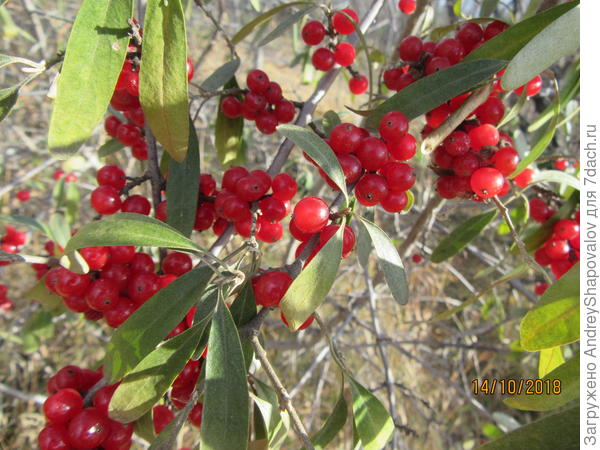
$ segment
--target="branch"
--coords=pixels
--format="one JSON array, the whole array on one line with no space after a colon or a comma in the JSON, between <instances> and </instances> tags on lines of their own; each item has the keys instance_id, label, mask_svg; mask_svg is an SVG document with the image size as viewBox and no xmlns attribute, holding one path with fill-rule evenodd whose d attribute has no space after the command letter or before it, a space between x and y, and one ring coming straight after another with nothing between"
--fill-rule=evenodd
<instances>
[{"instance_id":1,"label":"branch","mask_svg":"<svg viewBox=\"0 0 600 450\"><path fill-rule=\"evenodd\" d=\"M239 58L235 49L235 47L231 40L220 24L203 4L203 0L194 0L194 2L197 6L201 8L204 13L209 19L213 24L217 30L221 32L228 46L232 56Z\"/></svg>"},{"instance_id":2,"label":"branch","mask_svg":"<svg viewBox=\"0 0 600 450\"><path fill-rule=\"evenodd\" d=\"M431 153L480 105L486 101L490 94L492 89L492 83L489 83L472 93L464 103L437 128L428 135L424 140L422 146L422 153L426 155Z\"/></svg>"},{"instance_id":3,"label":"branch","mask_svg":"<svg viewBox=\"0 0 600 450\"><path fill-rule=\"evenodd\" d=\"M417 239L435 209L442 204L443 198L435 193L429 200L427 204L419 216L400 247L398 251L401 258L405 258Z\"/></svg>"},{"instance_id":4,"label":"branch","mask_svg":"<svg viewBox=\"0 0 600 450\"><path fill-rule=\"evenodd\" d=\"M266 352L259 342L258 336L252 336L250 340L255 352L256 356L260 362L271 382L277 392L281 406L288 412L294 429L299 437L307 450L314 449L306 430L300 419L299 415L291 402L291 399L286 389L281 382L269 361Z\"/></svg>"},{"instance_id":5,"label":"branch","mask_svg":"<svg viewBox=\"0 0 600 450\"><path fill-rule=\"evenodd\" d=\"M507 208L496 195L492 199L508 226L512 236L516 243L522 258L527 265L535 271L542 273L546 281L551 285L553 281L548 274L531 256L528 252L523 242L519 236L515 228Z\"/></svg>"}]
</instances>

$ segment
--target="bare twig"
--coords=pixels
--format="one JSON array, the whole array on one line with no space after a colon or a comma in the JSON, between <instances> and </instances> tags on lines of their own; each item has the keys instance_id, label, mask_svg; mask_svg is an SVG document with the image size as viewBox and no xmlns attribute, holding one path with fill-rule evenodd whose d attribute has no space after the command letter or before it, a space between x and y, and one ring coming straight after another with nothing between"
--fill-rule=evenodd
<instances>
[{"instance_id":1,"label":"bare twig","mask_svg":"<svg viewBox=\"0 0 600 450\"><path fill-rule=\"evenodd\" d=\"M434 210L442 204L443 198L436 194L434 194L429 200L427 204L419 216L400 247L399 248L399 255L404 259L414 244L425 225L433 213Z\"/></svg>"},{"instance_id":2,"label":"bare twig","mask_svg":"<svg viewBox=\"0 0 600 450\"><path fill-rule=\"evenodd\" d=\"M27 393L13 388L3 383L0 383L0 392L2 393L21 400L29 402L33 402L41 406L45 401L47 397L42 395L32 394Z\"/></svg>"},{"instance_id":3,"label":"bare twig","mask_svg":"<svg viewBox=\"0 0 600 450\"><path fill-rule=\"evenodd\" d=\"M283 385L271 364L265 351L259 341L258 336L252 336L250 340L255 352L256 357L260 362L278 395L281 406L288 412L294 429L299 438L301 439L306 449L314 449L306 430L296 410L292 404L291 399L286 389Z\"/></svg>"},{"instance_id":4,"label":"bare twig","mask_svg":"<svg viewBox=\"0 0 600 450\"><path fill-rule=\"evenodd\" d=\"M205 6L203 3L203 0L194 0L194 2L197 6L201 8L204 13L214 25L216 29L220 31L224 38L226 42L233 57L238 58L238 56L233 43L227 34L212 14Z\"/></svg>"}]
</instances>

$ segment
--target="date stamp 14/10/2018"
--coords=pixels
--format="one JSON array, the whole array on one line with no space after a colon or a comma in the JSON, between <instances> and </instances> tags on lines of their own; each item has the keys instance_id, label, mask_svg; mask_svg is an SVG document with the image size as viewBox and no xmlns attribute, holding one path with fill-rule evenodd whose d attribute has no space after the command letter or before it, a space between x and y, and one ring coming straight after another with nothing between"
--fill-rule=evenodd
<instances>
[{"instance_id":1,"label":"date stamp 14/10/2018","mask_svg":"<svg viewBox=\"0 0 600 450\"><path fill-rule=\"evenodd\" d=\"M516 379L510 378L502 379L492 378L472 379L472 387L474 395L494 395L497 393L501 395L557 395L561 394L561 379Z\"/></svg>"}]
</instances>

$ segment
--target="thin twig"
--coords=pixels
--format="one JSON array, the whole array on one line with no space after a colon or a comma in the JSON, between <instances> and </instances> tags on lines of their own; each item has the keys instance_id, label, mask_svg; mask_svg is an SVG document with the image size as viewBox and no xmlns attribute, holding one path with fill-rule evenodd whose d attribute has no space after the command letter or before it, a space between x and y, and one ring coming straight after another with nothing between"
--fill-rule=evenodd
<instances>
[{"instance_id":1,"label":"thin twig","mask_svg":"<svg viewBox=\"0 0 600 450\"><path fill-rule=\"evenodd\" d=\"M494 196L492 199L509 228L512 236L517 245L522 258L527 265L535 271L542 273L546 281L551 285L552 280L546 271L531 257L516 230L513 223L508 210L498 197Z\"/></svg>"},{"instance_id":2,"label":"thin twig","mask_svg":"<svg viewBox=\"0 0 600 450\"><path fill-rule=\"evenodd\" d=\"M419 216L400 247L399 248L399 255L404 259L416 241L419 235L424 228L425 225L433 213L433 211L441 205L444 199L435 193L429 200L427 204Z\"/></svg>"},{"instance_id":3,"label":"thin twig","mask_svg":"<svg viewBox=\"0 0 600 450\"><path fill-rule=\"evenodd\" d=\"M216 29L220 31L224 38L226 42L233 57L238 58L238 56L233 43L218 21L214 17L210 11L205 7L202 0L194 0L195 4L202 9L204 13L214 25Z\"/></svg>"},{"instance_id":4,"label":"thin twig","mask_svg":"<svg viewBox=\"0 0 600 450\"><path fill-rule=\"evenodd\" d=\"M292 404L291 399L286 389L281 382L270 362L264 349L259 341L258 336L252 336L250 340L255 352L256 357L260 362L278 395L281 406L288 412L294 429L299 437L307 450L314 449L306 430L296 410Z\"/></svg>"}]
</instances>

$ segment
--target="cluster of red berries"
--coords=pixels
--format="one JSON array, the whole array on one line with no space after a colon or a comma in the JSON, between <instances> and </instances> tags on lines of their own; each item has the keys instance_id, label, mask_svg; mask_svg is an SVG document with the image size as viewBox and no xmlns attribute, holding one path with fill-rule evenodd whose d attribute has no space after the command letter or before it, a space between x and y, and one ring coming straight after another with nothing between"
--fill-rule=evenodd
<instances>
[{"instance_id":1,"label":"cluster of red berries","mask_svg":"<svg viewBox=\"0 0 600 450\"><path fill-rule=\"evenodd\" d=\"M276 131L277 125L291 122L295 116L295 106L293 102L284 98L279 84L270 80L267 74L260 70L256 69L249 72L246 80L247 88L239 98L233 95L223 98L220 106L224 115L230 118L244 117L247 121L255 121L256 128L263 134L270 135Z\"/></svg>"},{"instance_id":2,"label":"cluster of red berries","mask_svg":"<svg viewBox=\"0 0 600 450\"><path fill-rule=\"evenodd\" d=\"M13 254L18 252L21 247L26 243L27 239L27 234L24 232L17 231L14 227L6 225L4 228L4 235L0 239L0 249L5 252ZM0 266L10 265L10 262L8 261L0 261Z\"/></svg>"},{"instance_id":3,"label":"cluster of red berries","mask_svg":"<svg viewBox=\"0 0 600 450\"><path fill-rule=\"evenodd\" d=\"M558 279L580 260L580 215L578 209L572 219L562 219L557 221L554 225L552 234L536 251L534 255L535 260L542 266L549 266L555 278ZM536 197L530 200L530 215L533 220L542 224L553 217L555 212L542 198ZM545 289L541 290L545 283L540 283L536 289L536 292L541 295Z\"/></svg>"},{"instance_id":4,"label":"cluster of red berries","mask_svg":"<svg viewBox=\"0 0 600 450\"><path fill-rule=\"evenodd\" d=\"M53 174L53 180L58 181L64 177L65 183L68 183L73 182L77 180L77 176L73 173L71 173L65 174L65 171L61 169L57 169Z\"/></svg>"},{"instance_id":5,"label":"cluster of red berries","mask_svg":"<svg viewBox=\"0 0 600 450\"><path fill-rule=\"evenodd\" d=\"M14 304L12 300L8 298L8 288L6 285L0 284L0 310L8 311L14 308Z\"/></svg>"},{"instance_id":6,"label":"cluster of red berries","mask_svg":"<svg viewBox=\"0 0 600 450\"><path fill-rule=\"evenodd\" d=\"M355 23L358 23L358 14L352 8L346 8L333 14L330 20L330 25L327 29L324 24L317 20L313 20L306 23L302 29L301 34L302 38L307 45L312 46L320 45L327 35L329 41L327 46L320 47L313 53L311 61L314 67L318 70L326 72L330 70L337 64L343 67L347 67L352 76L349 82L349 89L353 94L358 95L367 91L369 82L366 76L361 75L351 67L354 62L356 57L356 48L350 43L341 41L340 36L346 36L352 34L355 30Z\"/></svg>"},{"instance_id":7,"label":"cluster of red berries","mask_svg":"<svg viewBox=\"0 0 600 450\"><path fill-rule=\"evenodd\" d=\"M272 178L265 170L255 170L249 171L243 167L237 166L227 169L223 175L220 192L216 188L216 183L212 176L205 174L201 175L201 193L196 218L196 230L206 230L212 226L213 232L218 235L222 234L229 224L233 223L236 232L241 236L247 238L251 236L253 224L253 204L256 203L260 215L254 220L255 235L258 240L268 243L273 243L279 240L283 234L283 226L281 221L291 213L291 200L297 192L298 187L296 181L288 174L282 173Z\"/></svg>"},{"instance_id":8,"label":"cluster of red berries","mask_svg":"<svg viewBox=\"0 0 600 450\"><path fill-rule=\"evenodd\" d=\"M108 405L119 383L102 387L95 392L90 404L84 404L84 399L87 393L102 377L101 369L97 371L70 365L61 369L47 381L47 389L49 396L42 407L47 423L38 435L38 443L41 450L101 449L108 450L128 450L132 445L133 423L125 424L108 417Z\"/></svg>"},{"instance_id":9,"label":"cluster of red berries","mask_svg":"<svg viewBox=\"0 0 600 450\"><path fill-rule=\"evenodd\" d=\"M416 0L399 0L398 7L401 11L403 13L409 15L413 14L415 12L417 4Z\"/></svg>"},{"instance_id":10,"label":"cluster of red berries","mask_svg":"<svg viewBox=\"0 0 600 450\"><path fill-rule=\"evenodd\" d=\"M73 312L82 313L90 320L97 321L104 318L108 325L114 328L119 327L138 307L163 288L192 268L192 261L189 255L177 252L171 252L162 261L161 274L155 273L155 265L151 256L145 253L135 251L134 246L114 246L110 247L90 247L79 250L90 269L90 273L82 274L75 273L61 266L51 268L35 267L41 275L46 270L44 282L48 290L62 297L66 307ZM186 330L192 323L195 310L190 312L185 320L173 331L174 335Z\"/></svg>"},{"instance_id":11,"label":"cluster of red berries","mask_svg":"<svg viewBox=\"0 0 600 450\"><path fill-rule=\"evenodd\" d=\"M448 136L445 140L435 151L432 158L436 172L440 177L436 184L439 195L446 199L459 198L468 198L478 201L496 196L504 196L510 191L510 185L506 177L513 173L517 166L520 159L518 153L513 147L513 142L507 135L499 133L496 127L488 123L481 125L475 125L465 122L462 126Z\"/></svg>"},{"instance_id":12,"label":"cluster of red berries","mask_svg":"<svg viewBox=\"0 0 600 450\"><path fill-rule=\"evenodd\" d=\"M131 147L132 156L137 159L143 161L147 160L148 156L147 144L144 138L144 130L145 120L139 99L139 53L136 47L130 45L130 50L120 73L110 104L115 110L124 113L125 123L112 114L105 119L104 128L108 135L119 140L123 145ZM188 56L187 61L187 72L188 82L193 77L194 68L192 63Z\"/></svg>"}]
</instances>

